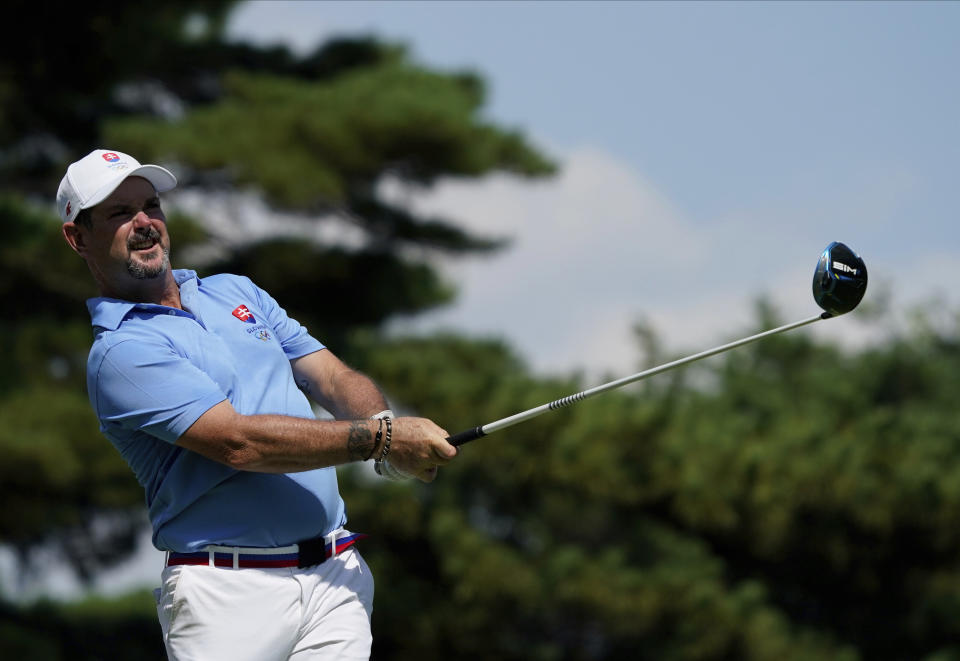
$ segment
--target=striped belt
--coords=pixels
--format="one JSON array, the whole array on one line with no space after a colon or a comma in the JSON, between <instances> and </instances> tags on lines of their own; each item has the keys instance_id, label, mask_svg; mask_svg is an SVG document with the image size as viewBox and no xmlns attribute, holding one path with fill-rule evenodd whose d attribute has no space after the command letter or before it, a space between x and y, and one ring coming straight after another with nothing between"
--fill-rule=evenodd
<instances>
[{"instance_id":1,"label":"striped belt","mask_svg":"<svg viewBox=\"0 0 960 661\"><path fill-rule=\"evenodd\" d=\"M211 545L198 552L168 552L166 566L185 565L205 565L238 569L243 568L284 568L288 567L307 568L321 563L348 548L367 535L339 529L323 537L302 541L290 546L271 548L235 547Z\"/></svg>"}]
</instances>

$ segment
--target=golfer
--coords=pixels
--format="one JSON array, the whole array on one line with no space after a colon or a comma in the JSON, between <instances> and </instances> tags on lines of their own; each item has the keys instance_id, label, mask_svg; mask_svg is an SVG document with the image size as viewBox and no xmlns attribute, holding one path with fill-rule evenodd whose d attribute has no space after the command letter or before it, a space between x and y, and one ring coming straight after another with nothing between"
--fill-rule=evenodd
<instances>
[{"instance_id":1,"label":"golfer","mask_svg":"<svg viewBox=\"0 0 960 661\"><path fill-rule=\"evenodd\" d=\"M446 431L425 418L394 417L379 389L369 378L349 368L286 313L270 295L243 276L223 274L201 278L192 270L171 270L169 258L170 240L158 194L176 187L176 178L162 166L146 165L119 151L97 150L69 166L56 196L66 242L87 264L102 296L87 301L95 334L87 365L88 394L103 433L124 457L145 490L155 547L168 553L156 602L168 658L205 660L366 659L370 656L373 579L354 543L360 536L345 530L346 517L334 466L373 459L380 474L415 477L428 483L456 454ZM331 413L335 420L315 420L308 397Z\"/></svg>"}]
</instances>

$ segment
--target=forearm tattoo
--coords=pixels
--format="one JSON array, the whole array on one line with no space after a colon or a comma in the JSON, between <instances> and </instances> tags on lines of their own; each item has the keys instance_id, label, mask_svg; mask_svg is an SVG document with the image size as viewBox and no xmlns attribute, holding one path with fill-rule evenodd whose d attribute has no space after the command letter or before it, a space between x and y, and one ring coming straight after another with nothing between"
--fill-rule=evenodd
<instances>
[{"instance_id":1,"label":"forearm tattoo","mask_svg":"<svg viewBox=\"0 0 960 661\"><path fill-rule=\"evenodd\" d=\"M357 420L351 422L348 438L348 453L352 461L362 461L371 455L374 449L374 438L372 433L367 427L365 422Z\"/></svg>"}]
</instances>

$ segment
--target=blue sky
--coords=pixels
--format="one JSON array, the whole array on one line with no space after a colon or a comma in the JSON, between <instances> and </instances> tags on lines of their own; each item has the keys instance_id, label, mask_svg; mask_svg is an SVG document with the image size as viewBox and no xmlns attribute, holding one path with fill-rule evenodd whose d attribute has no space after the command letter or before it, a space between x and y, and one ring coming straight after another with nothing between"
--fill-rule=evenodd
<instances>
[{"instance_id":1,"label":"blue sky","mask_svg":"<svg viewBox=\"0 0 960 661\"><path fill-rule=\"evenodd\" d=\"M234 36L306 51L332 35L372 34L409 45L416 60L437 69L476 69L490 87L486 116L523 132L561 164L562 173L551 182L530 183L497 176L473 183L450 182L428 192L394 191L420 209L445 212L475 230L514 236L514 246L499 257L444 264L445 273L462 287L457 305L399 326L404 330L446 327L504 336L541 372L578 368L631 371L639 357L628 330L635 320L648 320L675 350L697 350L754 329L753 304L762 295L777 303L786 322L817 313L808 288L818 253L832 240L843 240L864 256L872 279L867 301L888 297L898 316L923 300L956 304L951 284L960 274L960 237L955 220L960 124L956 72L960 63L960 4L941 2L764 3L514 2L271 2L249 2L237 8L229 27ZM895 321L853 316L817 327L815 332L854 345L889 334Z\"/></svg>"}]
</instances>

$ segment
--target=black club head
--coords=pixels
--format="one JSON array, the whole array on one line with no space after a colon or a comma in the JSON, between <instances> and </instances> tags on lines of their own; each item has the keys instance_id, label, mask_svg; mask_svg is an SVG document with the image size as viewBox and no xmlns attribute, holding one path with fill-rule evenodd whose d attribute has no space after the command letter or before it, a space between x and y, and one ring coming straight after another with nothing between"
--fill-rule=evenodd
<instances>
[{"instance_id":1,"label":"black club head","mask_svg":"<svg viewBox=\"0 0 960 661\"><path fill-rule=\"evenodd\" d=\"M856 308L864 296L867 286L867 270L862 259L844 243L833 242L822 253L815 271L812 287L816 303L827 313L832 316L842 315Z\"/></svg>"}]
</instances>

